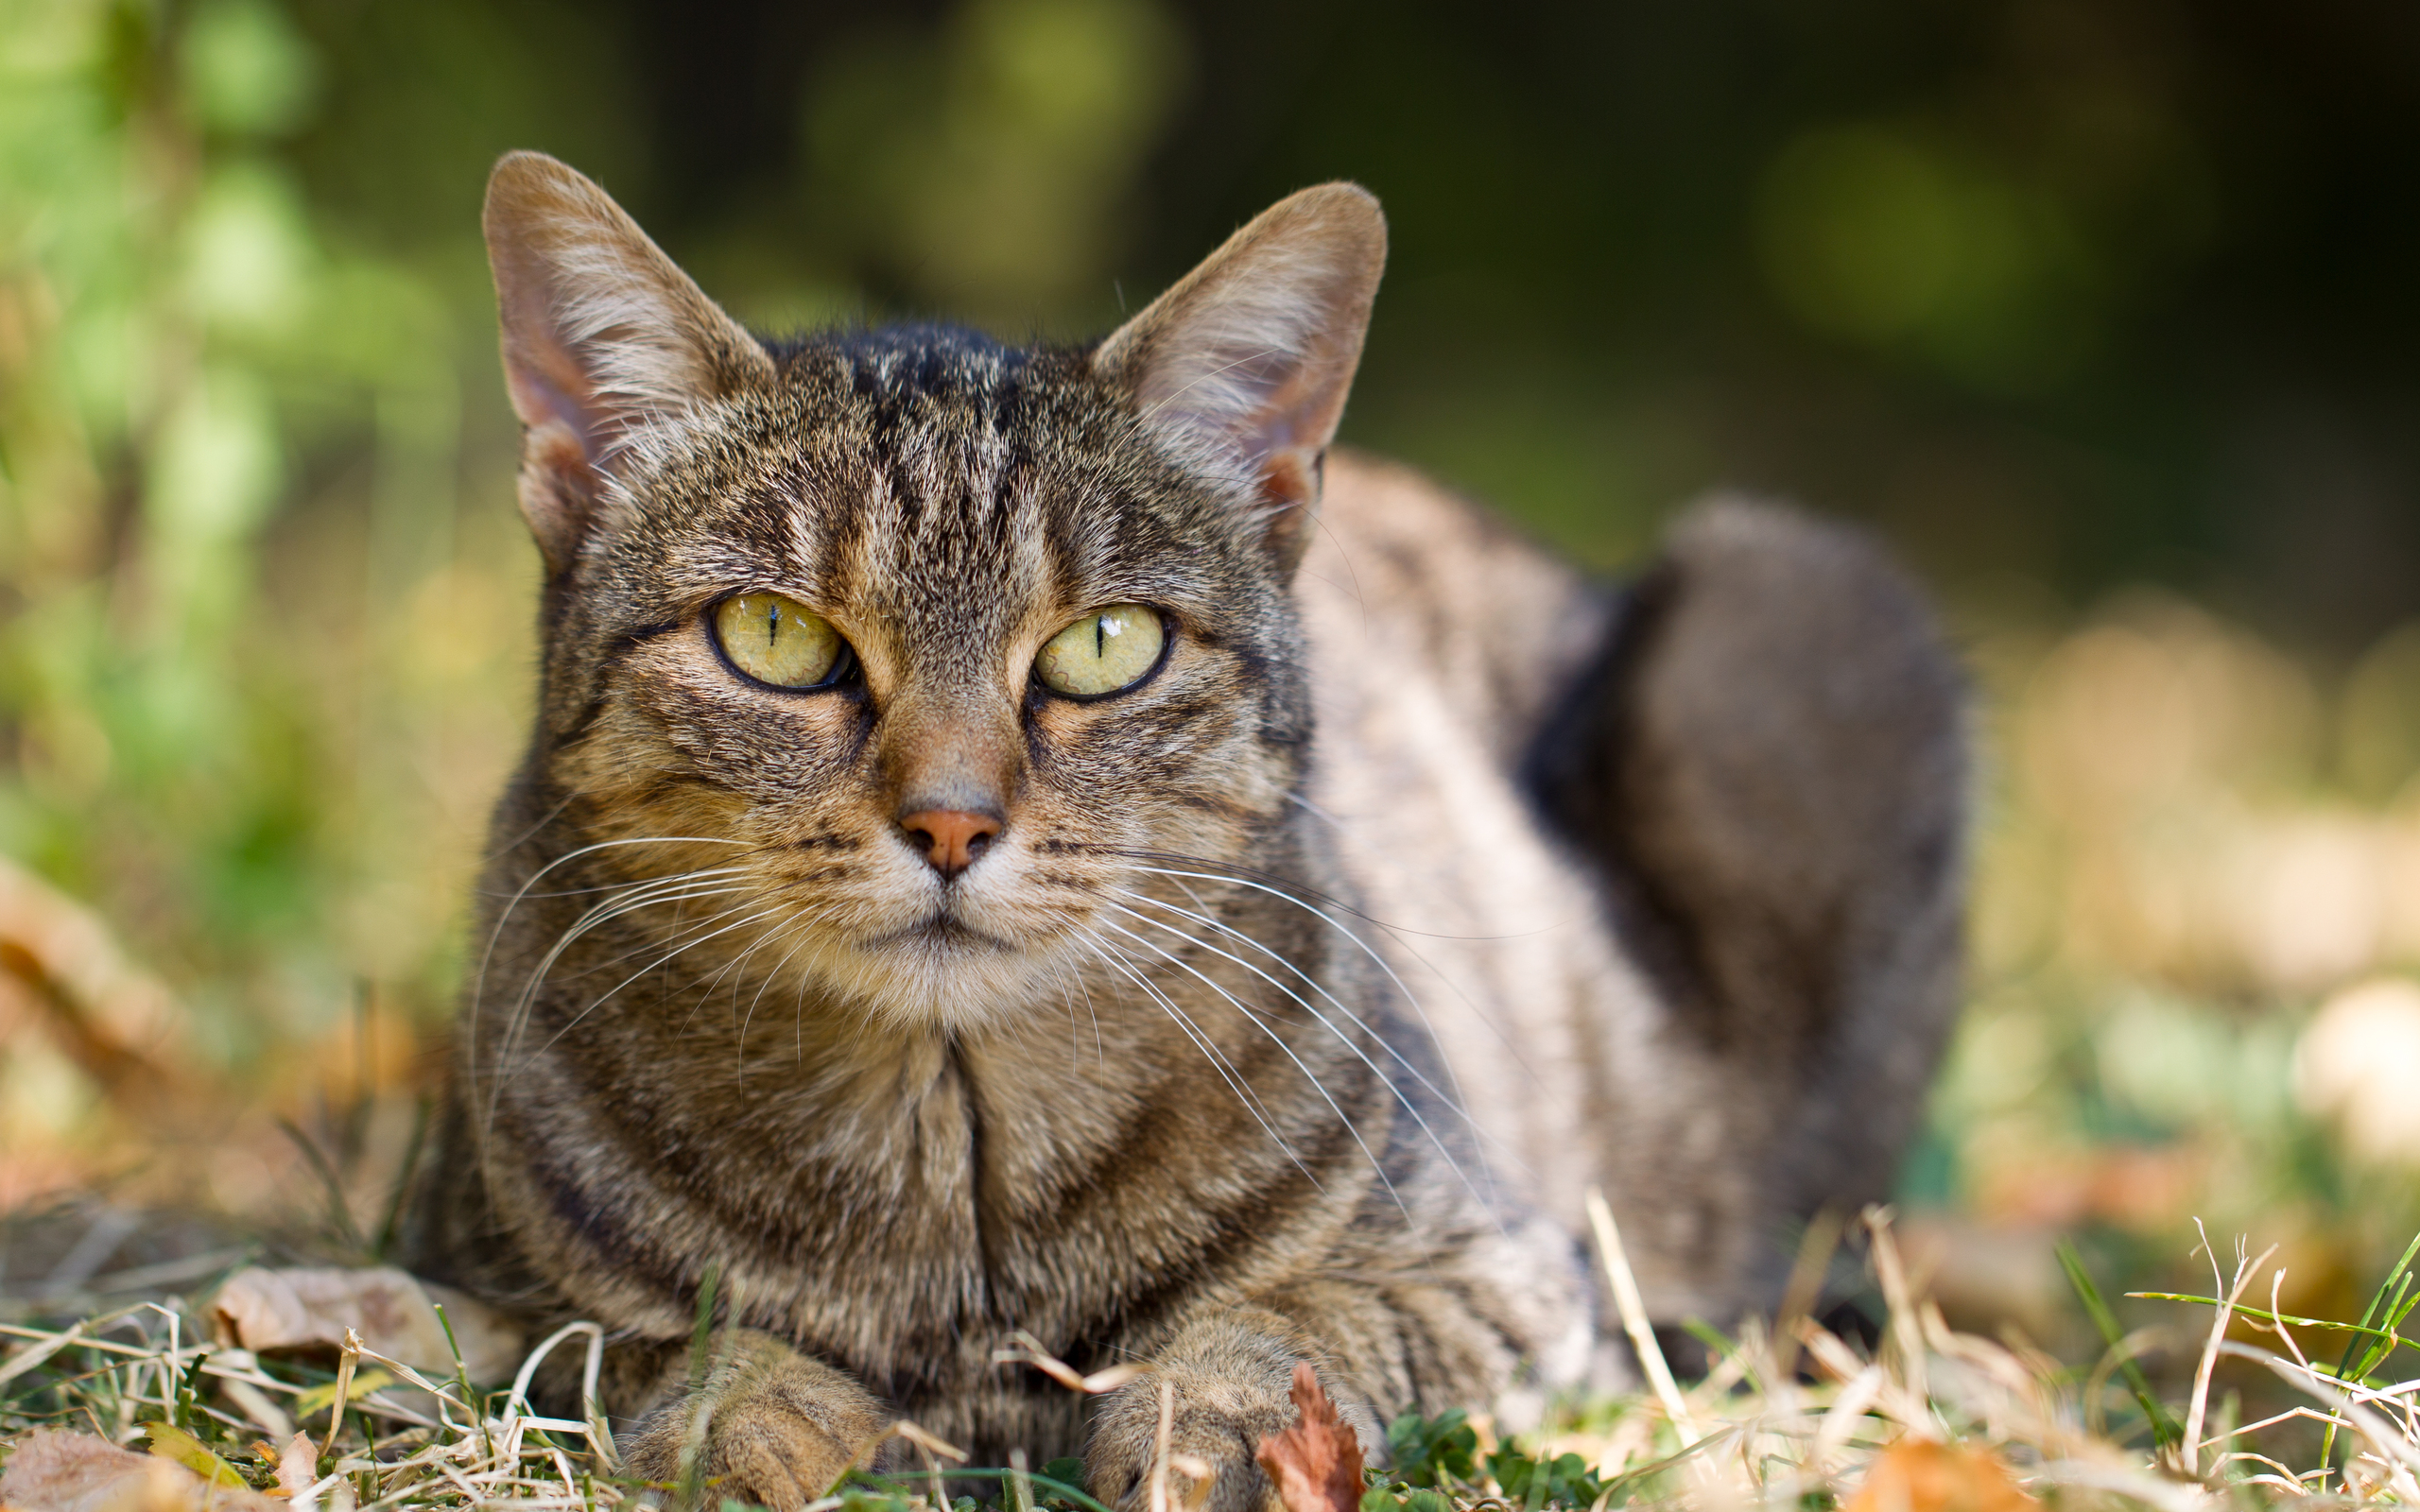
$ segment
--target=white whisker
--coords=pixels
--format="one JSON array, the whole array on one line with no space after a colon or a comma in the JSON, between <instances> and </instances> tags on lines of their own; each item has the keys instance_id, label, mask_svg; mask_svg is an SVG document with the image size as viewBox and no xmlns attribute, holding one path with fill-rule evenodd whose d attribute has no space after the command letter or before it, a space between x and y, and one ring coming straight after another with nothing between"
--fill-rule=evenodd
<instances>
[{"instance_id":1,"label":"white whisker","mask_svg":"<svg viewBox=\"0 0 2420 1512\"><path fill-rule=\"evenodd\" d=\"M680 954L706 940L774 916L775 910L769 909L678 945L639 971L631 973L604 994L594 1000L562 1025L550 1039L534 1053L544 1055L591 1013L631 983L650 973ZM705 922L725 917L735 909L716 916Z\"/></svg>"},{"instance_id":2,"label":"white whisker","mask_svg":"<svg viewBox=\"0 0 2420 1512\"><path fill-rule=\"evenodd\" d=\"M1331 927L1360 950L1386 976L1411 1007L1433 1044L1438 1042L1433 1024L1419 998L1384 957L1356 933L1320 907L1281 888L1237 875L1184 871L1150 866L1137 866L1139 870L1165 876L1228 884L1251 888L1294 905ZM1493 1031L1534 1082L1536 1074L1518 1058L1518 1047L1487 1012L1477 1005L1441 971L1437 976ZM1447 1078L1454 1083L1456 1106L1467 1106L1449 1060L1446 1065ZM1402 943L1400 931L1376 919L1371 921ZM1430 964L1409 945L1404 946L1426 965Z\"/></svg>"},{"instance_id":3,"label":"white whisker","mask_svg":"<svg viewBox=\"0 0 2420 1512\"><path fill-rule=\"evenodd\" d=\"M1423 1113L1415 1101L1394 1083L1383 1068L1313 1004L1253 964L1172 925L1114 902L1111 908L1226 960L1253 974L1298 1005L1377 1075L1476 1199L1493 1213L1495 1203L1474 1183L1456 1156ZM1305 974L1294 969L1308 984L1441 1101L1444 1096L1397 1047ZM1282 962L1285 958L1244 935L1212 919L1120 888L1124 894L1204 922L1261 950ZM1475 1132L1478 1126L1464 1110L1446 1104Z\"/></svg>"},{"instance_id":4,"label":"white whisker","mask_svg":"<svg viewBox=\"0 0 2420 1512\"><path fill-rule=\"evenodd\" d=\"M1440 1088L1388 1038L1297 964L1257 939L1209 914L1206 903L1199 913L1128 888L1115 888L1116 894L1157 907L1206 926L1268 956L1300 980L1364 1033L1423 1088L1449 1109L1482 1144L1493 1144L1517 1167L1527 1172L1528 1168L1513 1147L1480 1125L1462 1104L1458 1084L1450 1093ZM1252 964L1208 942L1170 930L1253 973L1318 1017L1319 1010L1279 981ZM1481 1164L1481 1173L1492 1191L1495 1186L1484 1148L1472 1150ZM1409 1097L1398 1091L1396 1095L1426 1131L1429 1125ZM1439 1045L1439 1061L1446 1064L1450 1080L1450 1064ZM1432 1141L1438 1140L1433 1130L1429 1130ZM1432 1031L1429 1042L1436 1044ZM1147 920L1169 928L1157 920Z\"/></svg>"},{"instance_id":5,"label":"white whisker","mask_svg":"<svg viewBox=\"0 0 2420 1512\"><path fill-rule=\"evenodd\" d=\"M566 951L592 930L624 915L667 902L683 902L694 897L727 895L747 890L738 885L707 888L695 885L700 880L719 881L726 868L638 882L593 905L564 930L527 981L517 998L494 1059L498 1072L487 1101L481 1129L492 1126L505 1086L504 1069L511 1066L520 1053L520 1040L536 996ZM484 977L471 1003L472 1033L475 1034L484 988ZM637 954L635 950L598 965L606 968ZM471 1060L475 1067L484 1063L475 1054Z\"/></svg>"},{"instance_id":6,"label":"white whisker","mask_svg":"<svg viewBox=\"0 0 2420 1512\"><path fill-rule=\"evenodd\" d=\"M1414 1225L1409 1208L1356 1124L1319 1077L1287 1041L1225 988L1185 961L1113 922L1107 926L1196 977L1237 1010L1244 1018L1271 1040L1288 1057L1336 1115L1369 1161L1373 1171L1403 1214L1408 1228Z\"/></svg>"},{"instance_id":7,"label":"white whisker","mask_svg":"<svg viewBox=\"0 0 2420 1512\"><path fill-rule=\"evenodd\" d=\"M1325 1190L1284 1136L1277 1131L1257 1096L1240 1077L1240 1071L1231 1071L1232 1062L1177 1005L1140 972L1096 936L1087 936L1083 942L1098 959L1136 987L1160 1006L1203 1055L1241 1103L1278 1147L1318 1191Z\"/></svg>"}]
</instances>

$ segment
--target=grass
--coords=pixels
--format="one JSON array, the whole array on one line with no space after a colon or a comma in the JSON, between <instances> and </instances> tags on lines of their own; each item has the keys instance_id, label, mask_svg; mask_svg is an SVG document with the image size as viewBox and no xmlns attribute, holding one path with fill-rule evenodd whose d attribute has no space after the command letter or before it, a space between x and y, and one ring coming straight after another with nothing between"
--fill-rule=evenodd
<instances>
[{"instance_id":1,"label":"grass","mask_svg":"<svg viewBox=\"0 0 2420 1512\"><path fill-rule=\"evenodd\" d=\"M1860 1235L1880 1302L1879 1333L1870 1346L1795 1309L1711 1340L1712 1369L1701 1380L1562 1406L1539 1434L1505 1439L1464 1413L1398 1418L1390 1428L1391 1468L1368 1472L1359 1512L1530 1512L1547 1507L1829 1508L1837 1505L1989 1508L2020 1492L2057 1505L2128 1503L2169 1512L2224 1507L2420 1505L2420 1380L2407 1379L2420 1349L2403 1330L2420 1302L2417 1237L2357 1322L2299 1317L2244 1300L2278 1295L2283 1271L2243 1252L2211 1296L2159 1297L2196 1332L2190 1388L2163 1401L2135 1363L2152 1342L2141 1332L2115 1337L2098 1360L2065 1364L2014 1337L1996 1341L1956 1331L1910 1283L1885 1211L1874 1211ZM579 1418L542 1416L528 1405L528 1382L552 1350L583 1353L592 1388L603 1336L594 1325L572 1324L536 1346L511 1383L483 1388L458 1370L439 1380L361 1347L329 1362L264 1358L213 1345L195 1308L166 1297L77 1319L0 1323L0 1439L41 1427L74 1429L177 1461L216 1484L276 1490L282 1452L298 1507L599 1509L677 1494L623 1475L610 1432L592 1407ZM1021 1512L1103 1512L1080 1487L1076 1463L969 1469L950 1448L908 1423L895 1429L925 1469L899 1475L856 1471L812 1506L819 1512L995 1506ZM2291 1399L2246 1421L2247 1391L2214 1389L2221 1361L2244 1362ZM2079 1262L2073 1271L2083 1310L2108 1320L2109 1309ZM999 1355L1004 1365L1057 1365L1023 1340ZM306 1435L310 1484L294 1486L290 1443ZM1123 1379L1082 1380L1057 1368L1068 1389L1112 1390ZM2347 1341L2332 1364L2308 1347L2319 1334ZM1651 1377L1662 1362L1648 1332Z\"/></svg>"}]
</instances>

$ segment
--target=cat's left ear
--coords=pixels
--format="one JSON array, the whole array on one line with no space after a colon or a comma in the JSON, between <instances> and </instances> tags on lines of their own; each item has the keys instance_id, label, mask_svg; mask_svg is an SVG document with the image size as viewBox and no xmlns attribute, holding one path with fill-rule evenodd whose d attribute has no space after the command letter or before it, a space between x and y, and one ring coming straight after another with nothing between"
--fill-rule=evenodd
<instances>
[{"instance_id":1,"label":"cat's left ear","mask_svg":"<svg viewBox=\"0 0 2420 1512\"><path fill-rule=\"evenodd\" d=\"M1249 487L1266 506L1266 540L1280 563L1288 569L1300 558L1319 495L1322 459L1338 425L1359 356L1386 252L1386 226L1375 198L1355 184L1332 183L1299 192L1266 211L1101 345L1095 358L1097 369L1127 389L1145 422L1192 461Z\"/></svg>"}]
</instances>

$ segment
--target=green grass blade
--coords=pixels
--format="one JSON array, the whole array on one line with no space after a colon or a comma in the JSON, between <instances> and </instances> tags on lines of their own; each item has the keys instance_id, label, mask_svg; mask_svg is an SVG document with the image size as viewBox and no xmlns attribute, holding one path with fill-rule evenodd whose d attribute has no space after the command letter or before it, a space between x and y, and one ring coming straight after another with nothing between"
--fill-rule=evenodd
<instances>
[{"instance_id":1,"label":"green grass blade","mask_svg":"<svg viewBox=\"0 0 2420 1512\"><path fill-rule=\"evenodd\" d=\"M695 1318L689 1373L689 1388L692 1393L701 1390L705 1383L710 1362L710 1341L719 1280L720 1263L716 1261L707 1263L700 1279Z\"/></svg>"},{"instance_id":2,"label":"green grass blade","mask_svg":"<svg viewBox=\"0 0 2420 1512\"><path fill-rule=\"evenodd\" d=\"M1086 1512L1115 1512L1079 1487L1037 1470L1023 1472L1033 1485L1075 1503ZM888 1487L892 1485L920 1487L928 1479L923 1472L875 1472L861 1470L856 1472L856 1478ZM973 1478L1006 1482L1016 1472L1007 1469L978 1468L956 1468L942 1472L943 1479Z\"/></svg>"},{"instance_id":3,"label":"green grass blade","mask_svg":"<svg viewBox=\"0 0 2420 1512\"><path fill-rule=\"evenodd\" d=\"M2390 1267L2361 1317L2360 1326L2365 1332L2383 1308L2387 1308L2389 1296L2401 1294L2391 1291L2399 1277L2408 1280L2408 1272L2416 1255L2420 1255L2420 1233L2416 1233L2394 1266ZM2359 1379L2351 1374L2356 1351L2363 1344L2363 1332L2356 1332L2349 1341L2339 1364L2337 1374L2340 1380ZM2333 1450L2337 1433L2336 1426L2331 1422L2324 1435L2320 1462L2323 1467L2333 1467ZM2376 1359L2364 1354L2360 1374L2365 1374Z\"/></svg>"},{"instance_id":4,"label":"green grass blade","mask_svg":"<svg viewBox=\"0 0 2420 1512\"><path fill-rule=\"evenodd\" d=\"M2070 1242L2062 1238L2056 1246L2057 1257L2074 1291L2110 1349L2116 1350L2123 1341L2123 1332L2083 1265L2080 1256ZM2119 1361L2121 1371L2151 1424L2156 1444L2165 1449L2182 1443L2182 1432L2156 1400L2148 1379L2130 1356Z\"/></svg>"},{"instance_id":5,"label":"green grass blade","mask_svg":"<svg viewBox=\"0 0 2420 1512\"><path fill-rule=\"evenodd\" d=\"M2264 1322L2348 1332L2384 1341L2386 1348L2415 1347L2414 1341L2403 1337L2392 1328L2376 1328L2331 1320L2272 1313L2238 1302L2232 1305L2236 1314ZM2204 1296L2157 1292L2133 1292L2124 1294L2128 1298L2161 1300L2209 1306L2226 1305L2221 1299Z\"/></svg>"}]
</instances>

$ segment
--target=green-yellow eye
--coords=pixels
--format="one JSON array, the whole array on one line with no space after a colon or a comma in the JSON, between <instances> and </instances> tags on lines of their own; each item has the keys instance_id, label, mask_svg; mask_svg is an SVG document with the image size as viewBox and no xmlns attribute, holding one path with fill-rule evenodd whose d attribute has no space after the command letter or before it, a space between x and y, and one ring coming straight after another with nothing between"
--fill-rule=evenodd
<instances>
[{"instance_id":1,"label":"green-yellow eye","mask_svg":"<svg viewBox=\"0 0 2420 1512\"><path fill-rule=\"evenodd\" d=\"M715 634L726 657L743 673L758 681L784 688L812 687L828 679L847 647L831 625L795 600L778 593L762 593L737 595L723 601L714 612Z\"/></svg>"},{"instance_id":2,"label":"green-yellow eye","mask_svg":"<svg viewBox=\"0 0 2420 1512\"><path fill-rule=\"evenodd\" d=\"M1150 672L1159 661L1166 637L1161 619L1153 610L1138 604L1122 604L1091 612L1067 626L1046 644L1036 658L1035 672L1046 688L1077 698L1109 694L1132 686Z\"/></svg>"}]
</instances>

